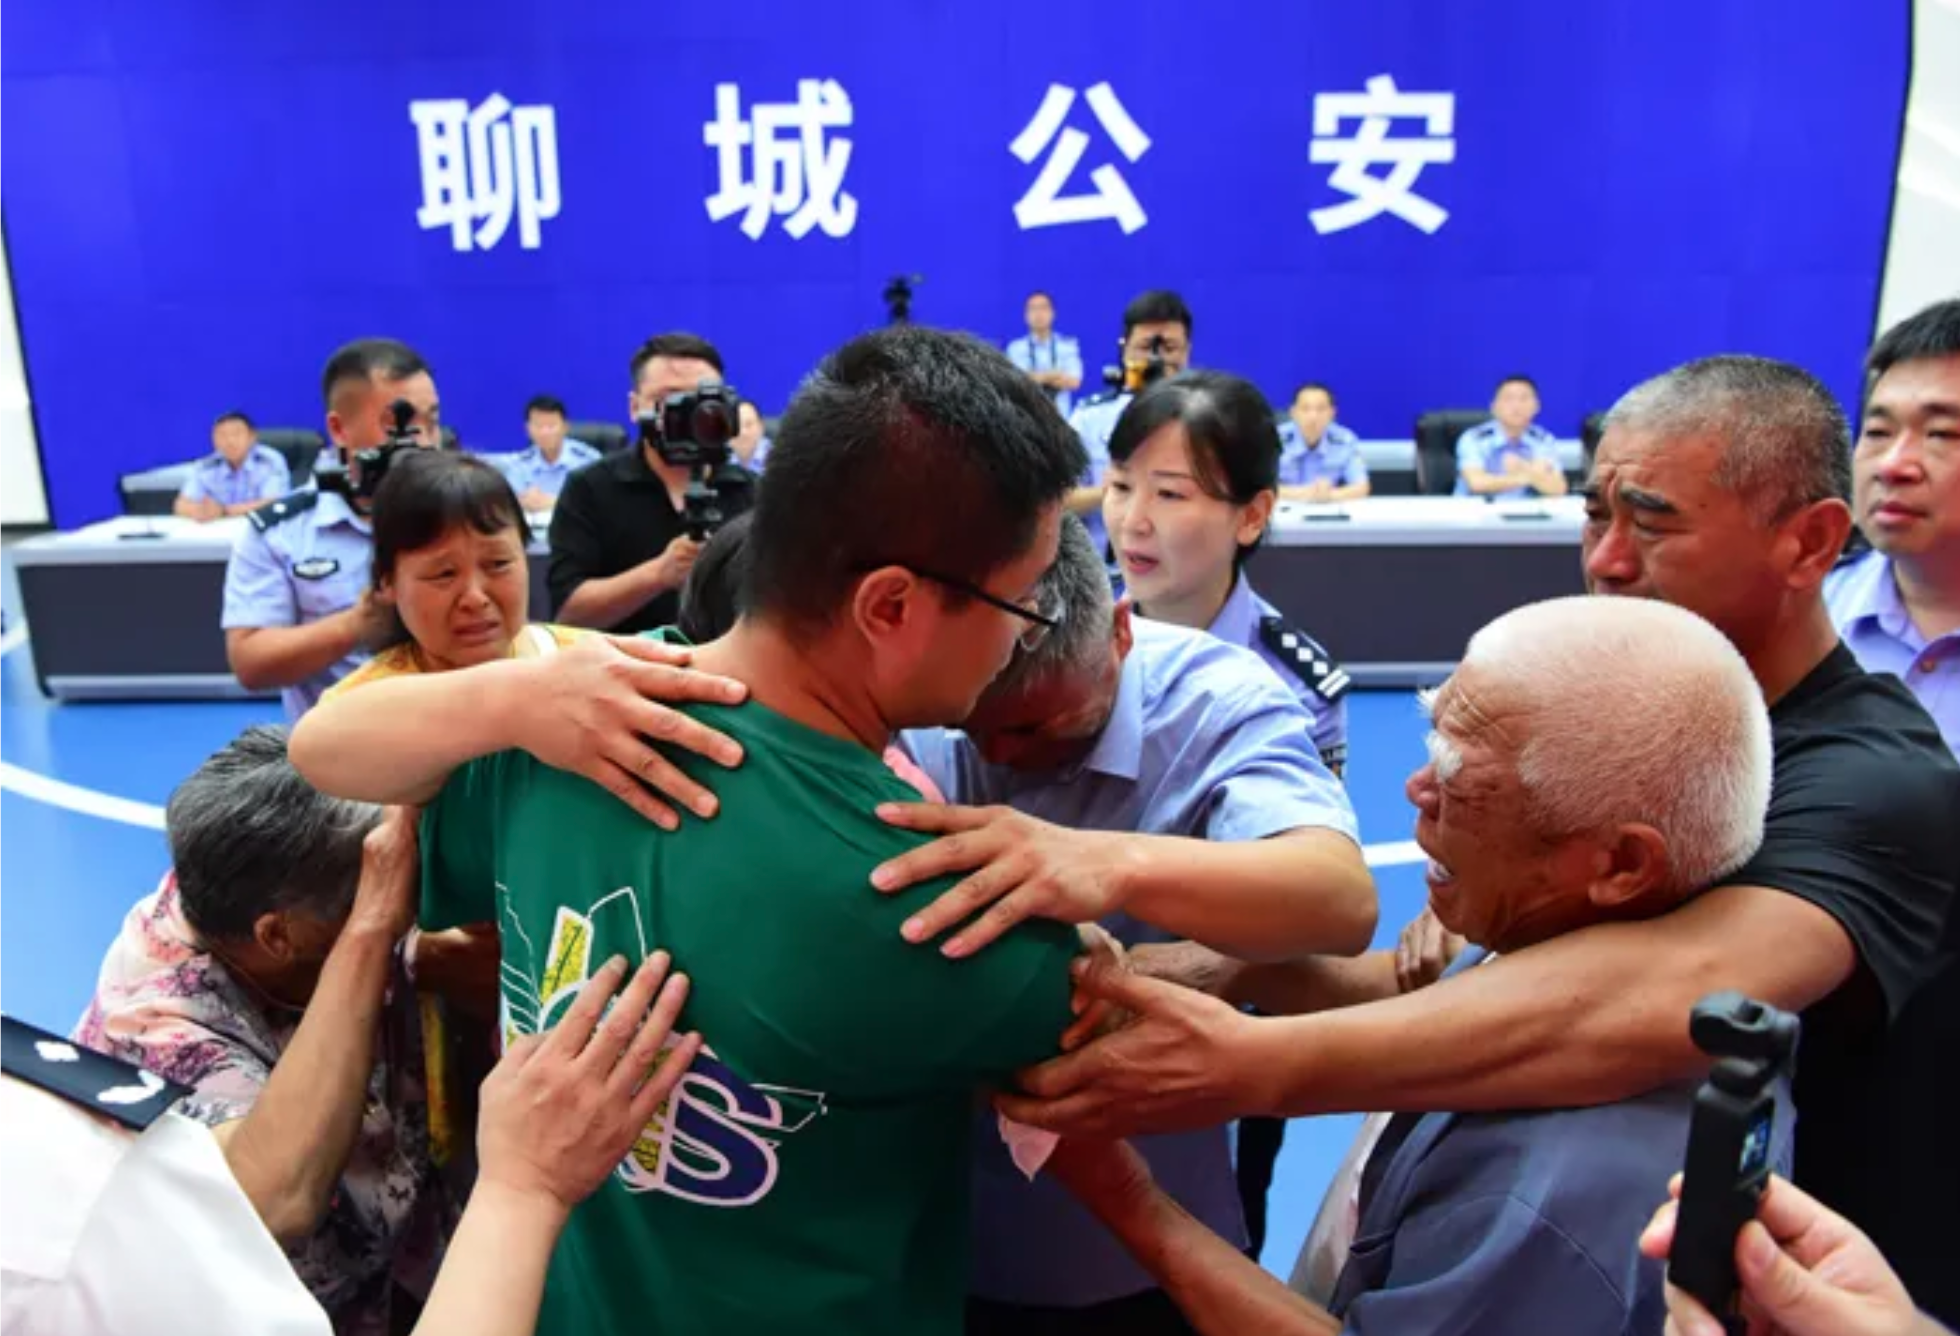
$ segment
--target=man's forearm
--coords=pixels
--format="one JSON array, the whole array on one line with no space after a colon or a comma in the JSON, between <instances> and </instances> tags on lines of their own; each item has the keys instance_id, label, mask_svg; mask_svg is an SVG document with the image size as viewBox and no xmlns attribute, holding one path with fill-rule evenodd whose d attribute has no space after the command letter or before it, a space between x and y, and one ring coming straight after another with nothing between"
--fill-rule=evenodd
<instances>
[{"instance_id":1,"label":"man's forearm","mask_svg":"<svg viewBox=\"0 0 1960 1336\"><path fill-rule=\"evenodd\" d=\"M248 689L259 690L297 685L321 673L360 648L364 622L356 606L312 623L290 627L232 628L227 633L227 659L236 677Z\"/></svg>"},{"instance_id":2,"label":"man's forearm","mask_svg":"<svg viewBox=\"0 0 1960 1336\"><path fill-rule=\"evenodd\" d=\"M1547 470L1544 476L1537 480L1538 490L1544 495L1550 497L1564 496L1567 492L1569 485L1563 472Z\"/></svg>"},{"instance_id":3,"label":"man's forearm","mask_svg":"<svg viewBox=\"0 0 1960 1336\"><path fill-rule=\"evenodd\" d=\"M1355 843L1337 831L1299 830L1257 841L1220 842L1169 836L1123 836L1122 905L1134 918L1245 960L1280 960L1311 953L1353 954L1366 949L1376 925L1377 903L1373 883Z\"/></svg>"},{"instance_id":4,"label":"man's forearm","mask_svg":"<svg viewBox=\"0 0 1960 1336\"><path fill-rule=\"evenodd\" d=\"M335 796L377 803L424 803L435 797L451 772L468 762L515 746L510 727L514 701L521 705L536 660L511 659L441 674L410 675L376 681L322 701L293 727L288 757L313 787Z\"/></svg>"},{"instance_id":5,"label":"man's forearm","mask_svg":"<svg viewBox=\"0 0 1960 1336\"><path fill-rule=\"evenodd\" d=\"M1342 1324L1279 1281L1213 1231L1199 1222L1154 1184L1147 1191L1128 1195L1120 1202L1091 1201L1092 1210L1169 1295L1192 1326L1205 1336L1240 1336L1255 1332L1268 1336L1338 1336Z\"/></svg>"},{"instance_id":6,"label":"man's forearm","mask_svg":"<svg viewBox=\"0 0 1960 1336\"><path fill-rule=\"evenodd\" d=\"M1332 491L1331 499L1335 501L1345 501L1363 499L1367 498L1371 492L1371 484L1367 480L1338 487Z\"/></svg>"},{"instance_id":7,"label":"man's forearm","mask_svg":"<svg viewBox=\"0 0 1960 1336\"><path fill-rule=\"evenodd\" d=\"M576 586L556 614L556 620L565 625L605 630L616 626L654 598L671 591L676 586L662 579L659 564L655 558L614 576L589 579Z\"/></svg>"},{"instance_id":8,"label":"man's forearm","mask_svg":"<svg viewBox=\"0 0 1960 1336\"><path fill-rule=\"evenodd\" d=\"M1319 955L1260 964L1242 964L1229 972L1222 996L1237 1006L1252 1006L1270 1016L1297 1016L1391 999L1400 995L1393 951L1373 951L1352 959Z\"/></svg>"},{"instance_id":9,"label":"man's forearm","mask_svg":"<svg viewBox=\"0 0 1960 1336\"><path fill-rule=\"evenodd\" d=\"M1464 470L1462 476L1468 489L1474 495L1487 495L1515 489L1526 485L1528 480L1521 475L1489 473L1481 470Z\"/></svg>"},{"instance_id":10,"label":"man's forearm","mask_svg":"<svg viewBox=\"0 0 1960 1336\"><path fill-rule=\"evenodd\" d=\"M250 1113L220 1130L220 1140L233 1173L272 1234L289 1247L315 1232L344 1170L362 1121L374 1061L375 1039L389 978L394 943L380 932L356 926L344 931L330 952L295 1036L279 1059Z\"/></svg>"}]
</instances>

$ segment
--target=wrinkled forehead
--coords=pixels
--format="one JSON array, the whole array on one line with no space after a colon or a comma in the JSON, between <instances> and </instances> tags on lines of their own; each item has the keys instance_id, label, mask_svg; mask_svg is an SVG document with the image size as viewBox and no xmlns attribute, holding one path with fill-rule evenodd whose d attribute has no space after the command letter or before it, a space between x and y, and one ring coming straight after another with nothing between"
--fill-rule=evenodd
<instances>
[{"instance_id":1,"label":"wrinkled forehead","mask_svg":"<svg viewBox=\"0 0 1960 1336\"><path fill-rule=\"evenodd\" d=\"M1442 685L1423 699L1435 731L1458 743L1487 743L1498 748L1520 746L1529 724L1529 704L1523 693L1490 668L1468 659Z\"/></svg>"},{"instance_id":2,"label":"wrinkled forehead","mask_svg":"<svg viewBox=\"0 0 1960 1336\"><path fill-rule=\"evenodd\" d=\"M1722 458L1724 442L1716 435L1674 436L1615 425L1607 430L1597 449L1587 488L1610 500L1624 490L1662 498L1678 505L1701 502L1719 490L1714 477Z\"/></svg>"}]
</instances>

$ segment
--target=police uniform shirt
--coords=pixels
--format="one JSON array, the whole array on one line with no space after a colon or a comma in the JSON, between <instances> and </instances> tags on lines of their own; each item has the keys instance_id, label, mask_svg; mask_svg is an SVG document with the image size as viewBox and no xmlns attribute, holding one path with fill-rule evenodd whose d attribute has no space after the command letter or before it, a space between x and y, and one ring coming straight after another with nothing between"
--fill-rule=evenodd
<instances>
[{"instance_id":1,"label":"police uniform shirt","mask_svg":"<svg viewBox=\"0 0 1960 1336\"><path fill-rule=\"evenodd\" d=\"M1050 332L1049 339L1037 340L1030 335L1015 339L1007 346L1007 355L1016 367L1025 372L1046 371L1061 371L1071 374L1080 382L1083 372L1083 367L1078 340ZM1073 399L1072 392L1063 388L1049 391L1057 409L1065 418L1070 415Z\"/></svg>"},{"instance_id":2,"label":"police uniform shirt","mask_svg":"<svg viewBox=\"0 0 1960 1336\"><path fill-rule=\"evenodd\" d=\"M1531 423L1515 442L1507 437L1502 426L1493 419L1468 430L1459 437L1456 448L1457 476L1455 495L1472 496L1464 472L1466 468L1479 469L1494 476L1504 475L1506 459L1515 455L1530 464L1545 460L1560 463L1556 437L1540 426ZM1495 500L1528 499L1538 494L1531 486L1521 486L1485 496Z\"/></svg>"},{"instance_id":3,"label":"police uniform shirt","mask_svg":"<svg viewBox=\"0 0 1960 1336\"><path fill-rule=\"evenodd\" d=\"M1279 479L1282 486L1304 486L1323 481L1336 488L1368 483L1369 477L1356 434L1337 423L1329 423L1318 443L1312 446L1307 445L1297 424L1289 420L1280 426L1281 452Z\"/></svg>"},{"instance_id":4,"label":"police uniform shirt","mask_svg":"<svg viewBox=\"0 0 1960 1336\"><path fill-rule=\"evenodd\" d=\"M194 465L180 492L181 498L190 501L215 500L223 506L232 507L277 498L292 490L290 468L284 455L256 441L236 469L221 455L214 452Z\"/></svg>"},{"instance_id":5,"label":"police uniform shirt","mask_svg":"<svg viewBox=\"0 0 1960 1336\"><path fill-rule=\"evenodd\" d=\"M1313 716L1312 740L1325 766L1339 776L1344 770L1347 748L1347 722L1345 698L1353 683L1348 674L1316 640L1286 620L1273 605L1257 595L1242 569L1232 591L1208 631L1228 643L1247 646L1257 653L1298 697Z\"/></svg>"},{"instance_id":6,"label":"police uniform shirt","mask_svg":"<svg viewBox=\"0 0 1960 1336\"><path fill-rule=\"evenodd\" d=\"M571 473L601 459L601 453L595 448L581 441L567 438L564 442L557 462L547 461L541 451L535 444L511 456L502 466L513 489L521 499L527 491L535 489L554 499L558 497Z\"/></svg>"},{"instance_id":7,"label":"police uniform shirt","mask_svg":"<svg viewBox=\"0 0 1960 1336\"><path fill-rule=\"evenodd\" d=\"M225 630L249 628L280 628L311 624L356 605L369 582L372 558L370 522L355 512L343 494L331 491L306 490L294 493L249 514L227 565L221 626ZM366 651L356 651L316 676L281 691L288 719L297 720L331 685L367 661Z\"/></svg>"},{"instance_id":8,"label":"police uniform shirt","mask_svg":"<svg viewBox=\"0 0 1960 1336\"><path fill-rule=\"evenodd\" d=\"M4 1076L0 1076L0 1172L10 1207L0 1218L0 1330L32 1336L331 1336L329 1320L305 1289L236 1180L209 1129L168 1109L184 1088L7 1018Z\"/></svg>"},{"instance_id":9,"label":"police uniform shirt","mask_svg":"<svg viewBox=\"0 0 1960 1336\"><path fill-rule=\"evenodd\" d=\"M1128 390L1103 393L1085 401L1077 408L1070 421L1088 455L1088 465L1078 485L1085 488L1103 485L1110 463L1109 442L1117 422L1134 397ZM1106 553L1109 541L1101 507L1081 515L1098 555Z\"/></svg>"}]
</instances>

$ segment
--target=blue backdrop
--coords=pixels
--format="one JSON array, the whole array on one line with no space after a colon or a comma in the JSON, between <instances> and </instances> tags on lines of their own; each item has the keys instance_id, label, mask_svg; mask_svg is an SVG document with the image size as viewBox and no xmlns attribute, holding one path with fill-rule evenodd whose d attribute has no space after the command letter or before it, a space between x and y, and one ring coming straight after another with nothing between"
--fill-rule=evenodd
<instances>
[{"instance_id":1,"label":"blue backdrop","mask_svg":"<svg viewBox=\"0 0 1960 1336\"><path fill-rule=\"evenodd\" d=\"M1011 338L1027 290L1047 288L1095 369L1113 349L1122 304L1142 287L1177 287L1196 311L1196 360L1250 374L1278 399L1308 376L1337 386L1344 420L1366 436L1405 436L1419 410L1484 403L1497 376L1521 369L1541 381L1548 425L1564 436L1634 379L1696 354L1743 349L1801 360L1850 400L1875 309L1909 57L1907 0L1779 7L1703 0L1279 0L1242 4L868 0L670 6L624 0L344 0L332 5L205 0L13 0L4 41L5 219L52 506L64 526L112 513L117 474L202 452L213 415L239 405L265 423L319 425L318 370L335 344L371 332L406 338L434 362L448 420L477 448L514 449L527 396L557 392L578 416L624 417L627 355L653 331L692 328L721 345L734 383L775 411L821 352L884 318L879 289L896 272L922 273L915 318ZM738 85L740 110L798 101L798 80L834 80L851 113L808 163L841 165L856 216L790 236L795 195L780 183L760 241L705 206L720 188L719 153L704 139L723 82ZM1448 212L1432 233L1393 213L1323 234L1309 215L1348 200L1314 156L1316 96L1358 93L1383 74L1405 93L1449 93L1453 160L1424 165L1412 192ZM448 99L477 110L496 94L518 110L485 109L478 163L449 185L507 227L487 250L422 221L425 158L410 104ZM1069 137L1010 153L1054 84L1077 93L1061 124L1087 139L1060 197L1094 196L1096 169L1113 168L1145 217L1020 228L1014 208ZM1105 82L1140 135L1113 128L1086 94ZM533 107L553 109L555 202ZM1423 140L1433 127L1419 117L1377 124L1390 140ZM524 199L534 200L535 248L523 238Z\"/></svg>"}]
</instances>

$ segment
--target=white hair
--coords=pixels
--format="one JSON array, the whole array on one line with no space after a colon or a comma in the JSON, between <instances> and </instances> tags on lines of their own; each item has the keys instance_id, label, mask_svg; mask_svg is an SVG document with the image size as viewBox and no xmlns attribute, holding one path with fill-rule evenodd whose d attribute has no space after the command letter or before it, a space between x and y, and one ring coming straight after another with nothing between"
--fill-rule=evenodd
<instances>
[{"instance_id":1,"label":"white hair","mask_svg":"<svg viewBox=\"0 0 1960 1336\"><path fill-rule=\"evenodd\" d=\"M1635 821L1653 826L1667 843L1670 868L1668 889L1679 895L1706 888L1743 865L1761 843L1772 777L1771 731L1766 705L1748 665L1726 637L1692 612L1657 601L1620 597L1579 596L1528 604L1493 621L1472 638L1463 662L1496 683L1530 721L1518 768L1535 825L1548 837L1585 833Z\"/></svg>"}]
</instances>

